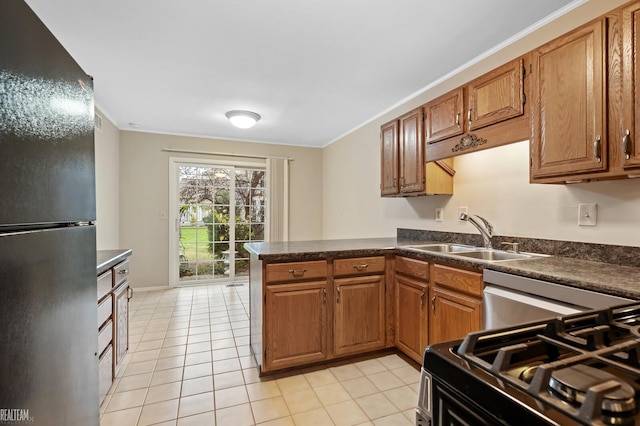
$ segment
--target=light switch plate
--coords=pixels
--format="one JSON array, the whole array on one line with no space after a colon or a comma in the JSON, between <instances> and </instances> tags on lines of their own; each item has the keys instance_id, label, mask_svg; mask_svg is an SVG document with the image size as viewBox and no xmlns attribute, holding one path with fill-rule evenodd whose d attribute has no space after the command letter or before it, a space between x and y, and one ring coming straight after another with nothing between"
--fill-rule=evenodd
<instances>
[{"instance_id":1,"label":"light switch plate","mask_svg":"<svg viewBox=\"0 0 640 426\"><path fill-rule=\"evenodd\" d=\"M579 211L578 226L596 226L597 222L597 204L579 204Z\"/></svg>"},{"instance_id":2,"label":"light switch plate","mask_svg":"<svg viewBox=\"0 0 640 426\"><path fill-rule=\"evenodd\" d=\"M442 208L436 208L435 217L435 221L439 222L443 222L444 218L444 209Z\"/></svg>"}]
</instances>

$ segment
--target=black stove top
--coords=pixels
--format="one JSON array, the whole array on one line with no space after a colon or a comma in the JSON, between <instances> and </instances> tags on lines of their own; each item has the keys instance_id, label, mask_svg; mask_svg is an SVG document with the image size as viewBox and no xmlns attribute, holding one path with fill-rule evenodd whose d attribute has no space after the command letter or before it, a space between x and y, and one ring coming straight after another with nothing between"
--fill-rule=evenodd
<instances>
[{"instance_id":1,"label":"black stove top","mask_svg":"<svg viewBox=\"0 0 640 426\"><path fill-rule=\"evenodd\" d=\"M537 424L640 425L640 303L609 309L585 312L546 321L535 322L508 328L471 333L464 340L430 346L425 352L423 368L431 378L433 409L442 423L445 416L457 416L448 401L467 409L471 416L478 416L469 424ZM437 395L445 395L444 400Z\"/></svg>"}]
</instances>

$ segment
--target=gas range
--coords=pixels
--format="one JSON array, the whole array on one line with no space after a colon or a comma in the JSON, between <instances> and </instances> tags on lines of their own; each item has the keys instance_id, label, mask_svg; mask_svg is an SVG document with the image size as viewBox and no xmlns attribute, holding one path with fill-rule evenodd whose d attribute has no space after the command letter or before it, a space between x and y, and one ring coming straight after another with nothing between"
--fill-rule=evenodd
<instances>
[{"instance_id":1,"label":"gas range","mask_svg":"<svg viewBox=\"0 0 640 426\"><path fill-rule=\"evenodd\" d=\"M544 424L553 425L640 425L640 304L636 303L613 308L583 312L544 321L531 322L512 327L481 331L469 334L464 340L432 345L424 353L417 420L417 425L467 424L506 425Z\"/></svg>"}]
</instances>

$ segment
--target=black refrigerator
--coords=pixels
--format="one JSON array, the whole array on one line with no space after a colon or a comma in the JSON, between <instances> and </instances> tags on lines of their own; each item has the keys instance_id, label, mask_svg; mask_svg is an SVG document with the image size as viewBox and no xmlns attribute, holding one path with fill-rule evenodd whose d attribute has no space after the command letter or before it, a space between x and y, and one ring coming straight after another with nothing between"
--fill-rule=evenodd
<instances>
[{"instance_id":1,"label":"black refrigerator","mask_svg":"<svg viewBox=\"0 0 640 426\"><path fill-rule=\"evenodd\" d=\"M78 65L23 0L0 0L0 424L71 425L99 425L97 331L96 245L95 228L94 114L92 80Z\"/></svg>"}]
</instances>

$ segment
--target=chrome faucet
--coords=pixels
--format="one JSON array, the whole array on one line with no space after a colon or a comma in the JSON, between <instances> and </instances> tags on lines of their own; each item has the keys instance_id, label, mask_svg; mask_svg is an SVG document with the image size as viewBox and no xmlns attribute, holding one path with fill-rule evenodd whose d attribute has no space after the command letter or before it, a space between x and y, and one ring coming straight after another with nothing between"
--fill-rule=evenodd
<instances>
[{"instance_id":1,"label":"chrome faucet","mask_svg":"<svg viewBox=\"0 0 640 426\"><path fill-rule=\"evenodd\" d=\"M485 219L477 215L473 215L482 221L483 226L475 219L464 212L460 214L459 219L463 221L467 221L476 227L479 231L483 239L484 247L488 249L493 249L492 244L491 238L493 235L493 226Z\"/></svg>"}]
</instances>

